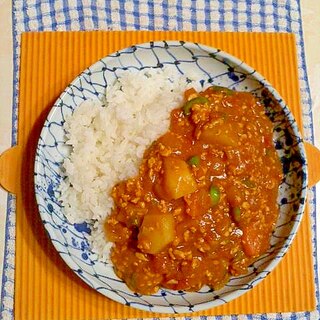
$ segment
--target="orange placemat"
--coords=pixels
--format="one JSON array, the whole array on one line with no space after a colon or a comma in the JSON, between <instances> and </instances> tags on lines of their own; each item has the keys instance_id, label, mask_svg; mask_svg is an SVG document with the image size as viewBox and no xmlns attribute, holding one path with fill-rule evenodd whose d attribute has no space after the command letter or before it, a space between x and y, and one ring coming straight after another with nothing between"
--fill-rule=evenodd
<instances>
[{"instance_id":1,"label":"orange placemat","mask_svg":"<svg viewBox=\"0 0 320 320\"><path fill-rule=\"evenodd\" d=\"M45 232L38 213L33 190L33 167L36 144L44 121L51 107L61 92L82 70L109 53L133 44L154 40L182 40L198 42L222 49L245 61L265 76L275 87L287 102L301 127L301 113L295 43L293 34L187 32L68 32L66 33L26 33L22 35L18 137L18 146L15 150L20 176L11 176L11 187L17 194L15 289L15 320L70 319L92 319L142 317L156 317L167 316L133 309L112 301L96 292L85 284L67 267L53 247ZM196 313L192 315L216 315L279 312L306 311L315 309L315 294L311 248L311 235L309 215L307 210L291 249L274 271L261 283L248 293L229 303L206 311Z\"/></svg>"}]
</instances>

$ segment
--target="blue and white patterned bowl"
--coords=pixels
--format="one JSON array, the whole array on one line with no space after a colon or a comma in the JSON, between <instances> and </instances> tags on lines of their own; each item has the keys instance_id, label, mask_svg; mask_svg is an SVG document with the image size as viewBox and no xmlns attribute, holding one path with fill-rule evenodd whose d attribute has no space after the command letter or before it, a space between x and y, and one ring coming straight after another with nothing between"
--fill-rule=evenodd
<instances>
[{"instance_id":1,"label":"blue and white patterned bowl","mask_svg":"<svg viewBox=\"0 0 320 320\"><path fill-rule=\"evenodd\" d=\"M106 296L125 305L149 311L171 313L180 313L198 311L223 304L245 293L266 277L282 258L288 249L296 233L303 214L307 187L307 166L303 142L294 119L288 108L275 90L261 75L241 61L228 54L216 49L198 44L179 41L164 41L162 42L152 42L133 46L109 55L84 71L66 88L54 105L43 127L36 152L35 169L35 192L42 220L55 247L65 261L76 274L94 289ZM206 287L197 292L192 293L181 291L162 290L150 296L144 296L131 292L123 282L116 277L111 264L102 263L90 249L87 238L90 233L90 224L70 224L64 214L64 210L58 200L58 186L63 178L62 163L69 151L65 144L65 133L62 127L66 116L71 114L80 103L89 98L103 98L107 86L113 83L120 72L126 69L161 68L171 65L181 74L193 74L202 79L201 86L210 83L242 91L250 91L260 96L265 89L270 96L279 102L274 106L266 105L266 112L274 124L274 142L283 167L284 178L280 186L278 200L280 207L280 214L271 241L271 248L250 267L246 275L232 278L224 288L218 291L214 291Z\"/></svg>"}]
</instances>

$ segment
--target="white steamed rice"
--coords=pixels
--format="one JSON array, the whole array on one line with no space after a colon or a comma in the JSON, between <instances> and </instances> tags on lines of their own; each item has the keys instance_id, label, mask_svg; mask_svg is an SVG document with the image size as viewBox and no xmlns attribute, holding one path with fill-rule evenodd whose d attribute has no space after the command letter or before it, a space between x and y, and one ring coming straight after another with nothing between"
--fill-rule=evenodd
<instances>
[{"instance_id":1,"label":"white steamed rice","mask_svg":"<svg viewBox=\"0 0 320 320\"><path fill-rule=\"evenodd\" d=\"M66 176L60 187L61 193L61 200L64 206L65 215L71 223L81 222L85 221L90 222L95 221L91 236L91 244L93 251L97 252L103 258L107 259L110 245L106 241L103 230L103 224L114 205L110 192L113 186L120 181L137 175L139 166L145 150L150 144L168 130L170 119L170 111L182 104L183 93L188 87L186 78L168 69L149 69L145 71L127 71L122 74L113 86L107 88L105 101L93 100L87 100L77 107L72 115L67 119L64 127L67 133L67 144L72 147L72 152L63 164Z\"/></svg>"}]
</instances>

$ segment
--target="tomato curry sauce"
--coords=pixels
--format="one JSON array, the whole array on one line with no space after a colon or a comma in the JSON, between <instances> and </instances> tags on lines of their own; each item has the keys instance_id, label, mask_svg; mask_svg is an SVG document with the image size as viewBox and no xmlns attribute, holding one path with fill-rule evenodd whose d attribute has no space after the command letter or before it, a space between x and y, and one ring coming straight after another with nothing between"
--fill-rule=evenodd
<instances>
[{"instance_id":1,"label":"tomato curry sauce","mask_svg":"<svg viewBox=\"0 0 320 320\"><path fill-rule=\"evenodd\" d=\"M199 93L192 89L185 91L185 104L171 113L170 129L146 150L140 167L138 176L122 182L114 187L112 193L115 204L114 210L105 223L105 229L108 240L114 242L111 257L117 275L124 280L130 289L141 294L153 294L161 287L177 290L198 291L202 286L207 285L216 290L224 286L230 277L246 273L248 266L269 248L270 237L278 216L277 194L282 175L281 165L272 142L273 125L266 115L263 104L250 93L237 92L224 88L213 86Z\"/></svg>"}]
</instances>

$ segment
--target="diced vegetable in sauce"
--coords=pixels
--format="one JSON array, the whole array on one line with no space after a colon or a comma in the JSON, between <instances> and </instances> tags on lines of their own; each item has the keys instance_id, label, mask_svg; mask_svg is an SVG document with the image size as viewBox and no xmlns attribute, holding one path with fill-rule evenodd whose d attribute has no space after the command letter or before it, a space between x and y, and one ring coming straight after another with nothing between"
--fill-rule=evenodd
<instances>
[{"instance_id":1,"label":"diced vegetable in sauce","mask_svg":"<svg viewBox=\"0 0 320 320\"><path fill-rule=\"evenodd\" d=\"M200 136L200 140L201 140L206 143L221 145L226 146L236 147L238 144L239 138L234 130L230 124L222 122L223 123L218 123L210 127L204 129L201 135Z\"/></svg>"},{"instance_id":2,"label":"diced vegetable in sauce","mask_svg":"<svg viewBox=\"0 0 320 320\"><path fill-rule=\"evenodd\" d=\"M238 222L239 220L240 222L241 215L241 211L240 207L237 206L237 207L232 208L232 213L234 220Z\"/></svg>"},{"instance_id":3,"label":"diced vegetable in sauce","mask_svg":"<svg viewBox=\"0 0 320 320\"><path fill-rule=\"evenodd\" d=\"M259 230L251 226L247 226L242 229L244 230L243 231L242 242L245 254L249 257L259 256L259 255L263 253L263 251L267 249L268 247L264 238L264 235L259 232Z\"/></svg>"},{"instance_id":4,"label":"diced vegetable in sauce","mask_svg":"<svg viewBox=\"0 0 320 320\"><path fill-rule=\"evenodd\" d=\"M192 107L195 105L202 105L206 103L208 103L208 99L202 96L198 96L186 102L184 106L183 107L183 111L185 115L189 115L191 112Z\"/></svg>"},{"instance_id":5,"label":"diced vegetable in sauce","mask_svg":"<svg viewBox=\"0 0 320 320\"><path fill-rule=\"evenodd\" d=\"M210 89L208 90L210 90L220 93L225 93L227 95L232 95L236 92L228 88L220 86L212 86L208 88Z\"/></svg>"},{"instance_id":6,"label":"diced vegetable in sauce","mask_svg":"<svg viewBox=\"0 0 320 320\"><path fill-rule=\"evenodd\" d=\"M212 200L207 189L202 188L185 197L185 201L187 205L186 213L192 217L204 215L210 208L212 205Z\"/></svg>"},{"instance_id":7,"label":"diced vegetable in sauce","mask_svg":"<svg viewBox=\"0 0 320 320\"><path fill-rule=\"evenodd\" d=\"M144 217L138 236L138 247L141 251L146 253L155 254L159 252L165 248L169 243L173 241L175 236L174 219L173 215L169 213L165 214L148 214Z\"/></svg>"},{"instance_id":8,"label":"diced vegetable in sauce","mask_svg":"<svg viewBox=\"0 0 320 320\"><path fill-rule=\"evenodd\" d=\"M190 165L195 166L199 166L200 162L200 160L199 156L192 156L192 157L188 159L189 166Z\"/></svg>"},{"instance_id":9,"label":"diced vegetable in sauce","mask_svg":"<svg viewBox=\"0 0 320 320\"><path fill-rule=\"evenodd\" d=\"M184 95L185 101L181 107L172 111L170 130L151 145L144 155L138 176L120 183L114 187L112 194L115 205L114 210L105 222L105 230L108 240L114 242L111 257L117 275L126 282L130 289L142 294L152 294L161 287L177 290L197 291L205 284L216 290L224 286L230 277L246 273L248 266L269 248L269 240L278 216L277 194L282 175L281 165L272 142L272 124L265 114L263 104L249 93L243 93L216 86L212 86L200 93L193 89L187 90Z\"/></svg>"},{"instance_id":10,"label":"diced vegetable in sauce","mask_svg":"<svg viewBox=\"0 0 320 320\"><path fill-rule=\"evenodd\" d=\"M164 188L166 192L170 199L177 199L182 197L193 192L197 190L197 184L193 175L191 171L186 162L178 158L174 157L164 157L163 170L164 168L163 182Z\"/></svg>"},{"instance_id":11,"label":"diced vegetable in sauce","mask_svg":"<svg viewBox=\"0 0 320 320\"><path fill-rule=\"evenodd\" d=\"M210 188L210 195L212 203L212 205L217 205L219 203L220 197L220 191L218 187L213 185Z\"/></svg>"}]
</instances>

